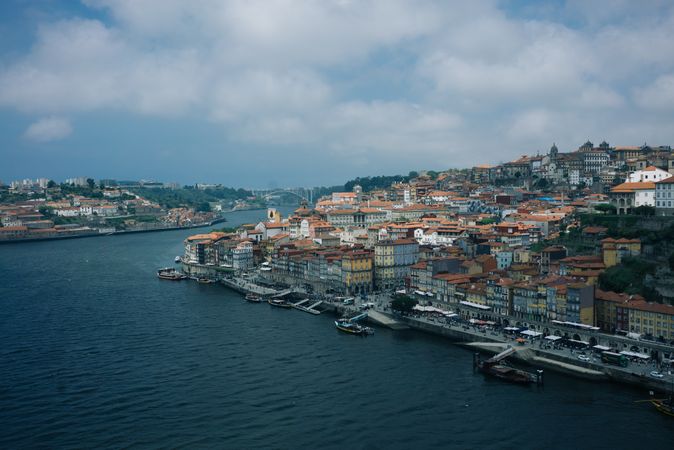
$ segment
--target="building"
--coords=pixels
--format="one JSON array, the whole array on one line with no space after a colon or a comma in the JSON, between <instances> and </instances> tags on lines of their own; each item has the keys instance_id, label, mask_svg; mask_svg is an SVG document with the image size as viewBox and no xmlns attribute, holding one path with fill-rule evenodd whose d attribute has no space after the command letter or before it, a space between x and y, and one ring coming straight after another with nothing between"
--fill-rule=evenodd
<instances>
[{"instance_id":1,"label":"building","mask_svg":"<svg viewBox=\"0 0 674 450\"><path fill-rule=\"evenodd\" d=\"M655 182L655 203L656 215L661 216L670 216L674 215L674 176Z\"/></svg>"},{"instance_id":2,"label":"building","mask_svg":"<svg viewBox=\"0 0 674 450\"><path fill-rule=\"evenodd\" d=\"M405 280L410 274L410 270L411 266L417 263L419 256L419 245L417 241L413 239L399 239L397 240L389 240L379 241L374 247L375 285L377 289L382 289L387 290L401 287L405 284Z\"/></svg>"},{"instance_id":3,"label":"building","mask_svg":"<svg viewBox=\"0 0 674 450\"><path fill-rule=\"evenodd\" d=\"M610 238L604 238L601 242L602 259L605 267L608 268L620 264L624 258L641 255L641 241L638 239L632 239L622 238L618 239Z\"/></svg>"},{"instance_id":4,"label":"building","mask_svg":"<svg viewBox=\"0 0 674 450\"><path fill-rule=\"evenodd\" d=\"M371 251L360 250L346 253L342 256L341 273L345 292L351 295L367 294L371 292L373 287L373 259Z\"/></svg>"}]
</instances>

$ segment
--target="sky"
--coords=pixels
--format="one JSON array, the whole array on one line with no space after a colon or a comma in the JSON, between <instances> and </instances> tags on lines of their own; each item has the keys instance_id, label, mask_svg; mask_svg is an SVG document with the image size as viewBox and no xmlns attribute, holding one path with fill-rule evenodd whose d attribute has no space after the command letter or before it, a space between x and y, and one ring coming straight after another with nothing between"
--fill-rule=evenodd
<instances>
[{"instance_id":1,"label":"sky","mask_svg":"<svg viewBox=\"0 0 674 450\"><path fill-rule=\"evenodd\" d=\"M504 162L525 154L546 153L554 141L561 151L572 151L589 139L596 144L605 139L610 145L674 145L674 2L651 0L485 1L367 0L2 0L0 10L0 181L42 177L60 181L70 177L149 179L185 183L208 182L240 187L314 186L340 184L357 176L395 174L418 170L441 170Z\"/></svg>"}]
</instances>

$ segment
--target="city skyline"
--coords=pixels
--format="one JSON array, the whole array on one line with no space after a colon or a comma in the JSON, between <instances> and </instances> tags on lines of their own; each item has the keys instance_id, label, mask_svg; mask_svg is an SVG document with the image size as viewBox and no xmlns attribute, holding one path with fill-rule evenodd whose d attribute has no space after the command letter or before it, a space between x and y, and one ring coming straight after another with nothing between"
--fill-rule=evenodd
<instances>
[{"instance_id":1,"label":"city skyline","mask_svg":"<svg viewBox=\"0 0 674 450\"><path fill-rule=\"evenodd\" d=\"M562 151L572 151L588 139L613 145L670 145L673 139L670 124L674 116L674 7L660 2L473 2L469 5L449 5L439 2L320 2L115 2L88 0L80 3L56 1L44 2L9 1L0 6L0 27L8 38L0 47L0 178L4 181L42 176L59 179L88 174L97 178L165 180L189 184L200 181L247 187L335 185L358 176L404 173L420 169L439 170L512 160L523 154L545 153L554 141Z\"/></svg>"}]
</instances>

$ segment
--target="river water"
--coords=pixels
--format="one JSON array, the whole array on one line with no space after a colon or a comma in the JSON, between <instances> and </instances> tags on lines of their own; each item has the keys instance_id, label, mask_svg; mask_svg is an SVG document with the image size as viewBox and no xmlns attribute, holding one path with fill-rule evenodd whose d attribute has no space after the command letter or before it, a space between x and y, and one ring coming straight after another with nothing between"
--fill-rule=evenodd
<instances>
[{"instance_id":1,"label":"river water","mask_svg":"<svg viewBox=\"0 0 674 450\"><path fill-rule=\"evenodd\" d=\"M241 296L220 285L161 281L155 275L156 268L171 265L191 230L6 245L0 246L0 448L354 448L358 449L429 448L534 448L673 448L674 421L637 400L647 398L647 392L619 385L593 383L547 372L545 388L514 386L473 373L471 352L442 339L409 330L400 332L377 328L375 336L363 338L338 333L329 314L319 316L245 302ZM228 227L264 218L264 210L230 213Z\"/></svg>"}]
</instances>

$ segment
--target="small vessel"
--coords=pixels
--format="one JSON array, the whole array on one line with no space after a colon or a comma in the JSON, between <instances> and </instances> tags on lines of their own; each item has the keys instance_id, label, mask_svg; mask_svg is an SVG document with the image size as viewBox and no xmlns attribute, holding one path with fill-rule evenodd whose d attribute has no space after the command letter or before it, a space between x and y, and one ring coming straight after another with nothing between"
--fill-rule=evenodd
<instances>
[{"instance_id":1,"label":"small vessel","mask_svg":"<svg viewBox=\"0 0 674 450\"><path fill-rule=\"evenodd\" d=\"M261 303L262 301L261 295L260 297L259 295L252 293L248 293L247 295L246 293L245 299L246 301L254 303Z\"/></svg>"},{"instance_id":2,"label":"small vessel","mask_svg":"<svg viewBox=\"0 0 674 450\"><path fill-rule=\"evenodd\" d=\"M474 354L474 367L481 372L499 379L519 384L529 384L535 382L542 384L542 371L538 371L538 376L522 370L511 367L501 362L507 357L515 353L514 347L507 347L504 351L484 361L480 359L479 354Z\"/></svg>"},{"instance_id":3,"label":"small vessel","mask_svg":"<svg viewBox=\"0 0 674 450\"><path fill-rule=\"evenodd\" d=\"M176 262L174 263L179 263L181 262L181 258L180 256L176 256L174 260Z\"/></svg>"},{"instance_id":4,"label":"small vessel","mask_svg":"<svg viewBox=\"0 0 674 450\"><path fill-rule=\"evenodd\" d=\"M204 277L200 277L195 280L199 283L206 284L210 284L215 282L215 281Z\"/></svg>"},{"instance_id":5,"label":"small vessel","mask_svg":"<svg viewBox=\"0 0 674 450\"><path fill-rule=\"evenodd\" d=\"M268 302L270 305L281 308L289 309L293 306L290 303L284 300L280 299L269 299Z\"/></svg>"},{"instance_id":6,"label":"small vessel","mask_svg":"<svg viewBox=\"0 0 674 450\"><path fill-rule=\"evenodd\" d=\"M157 271L157 276L161 279L176 281L181 280L187 278L187 276L179 272L174 268L162 268Z\"/></svg>"},{"instance_id":7,"label":"small vessel","mask_svg":"<svg viewBox=\"0 0 674 450\"><path fill-rule=\"evenodd\" d=\"M658 411L666 415L674 417L674 400L670 397L666 399L651 399L649 403L653 404Z\"/></svg>"},{"instance_id":8,"label":"small vessel","mask_svg":"<svg viewBox=\"0 0 674 450\"><path fill-rule=\"evenodd\" d=\"M369 327L365 327L358 324L347 319L341 319L334 322L337 329L340 331L350 334L358 335L363 336L374 334L374 330Z\"/></svg>"}]
</instances>

